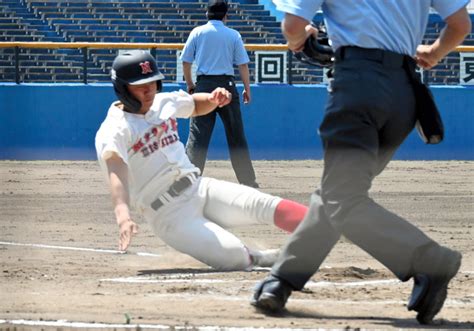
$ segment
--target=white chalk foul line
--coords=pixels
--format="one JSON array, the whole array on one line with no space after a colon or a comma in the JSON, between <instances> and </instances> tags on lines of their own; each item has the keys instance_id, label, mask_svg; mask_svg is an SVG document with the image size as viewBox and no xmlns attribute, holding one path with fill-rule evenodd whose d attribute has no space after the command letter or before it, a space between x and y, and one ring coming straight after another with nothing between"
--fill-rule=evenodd
<instances>
[{"instance_id":1,"label":"white chalk foul line","mask_svg":"<svg viewBox=\"0 0 474 331\"><path fill-rule=\"evenodd\" d=\"M134 330L143 329L177 330L188 330L211 331L290 331L302 331L307 329L292 328L294 329L286 328L278 328L234 327L212 326L192 326L188 325L182 326L171 326L156 324L118 324L96 323L90 323L66 321L62 320L54 321L26 320L0 320L0 324L20 325L31 326L56 327L81 328L90 329L136 329ZM325 329L316 329L312 328L311 330L327 330Z\"/></svg>"},{"instance_id":2,"label":"white chalk foul line","mask_svg":"<svg viewBox=\"0 0 474 331\"><path fill-rule=\"evenodd\" d=\"M0 245L22 246L31 247L67 250L80 251L97 252L102 253L117 254L119 255L124 254L128 254L142 256L157 257L161 255L157 254L143 252L127 252L116 250L100 249L86 248L66 246L59 246L39 244L18 243L10 242L6 242L0 241Z\"/></svg>"},{"instance_id":3,"label":"white chalk foul line","mask_svg":"<svg viewBox=\"0 0 474 331\"><path fill-rule=\"evenodd\" d=\"M236 280L230 280L208 279L146 279L138 277L126 277L122 278L99 279L100 282L106 282L129 283L170 283L183 283L204 284L228 283L231 282L235 284ZM242 280L241 283L247 282L251 282L248 280Z\"/></svg>"},{"instance_id":4,"label":"white chalk foul line","mask_svg":"<svg viewBox=\"0 0 474 331\"><path fill-rule=\"evenodd\" d=\"M381 280L370 280L366 281L346 282L331 282L325 281L315 282L311 281L306 284L305 283L305 287L332 287L330 286L337 287L347 287L368 286L373 285L394 284L398 284L402 283L400 280L396 279L385 279Z\"/></svg>"},{"instance_id":5,"label":"white chalk foul line","mask_svg":"<svg viewBox=\"0 0 474 331\"><path fill-rule=\"evenodd\" d=\"M161 329L170 329L170 327L163 325L141 324L117 324L97 323L93 323L75 322L62 320L52 321L30 320L23 320L0 320L0 324L24 325L29 326L61 327L82 328L120 328L131 329L144 328L148 329L152 328Z\"/></svg>"},{"instance_id":6,"label":"white chalk foul line","mask_svg":"<svg viewBox=\"0 0 474 331\"><path fill-rule=\"evenodd\" d=\"M233 279L208 279L190 278L190 274L180 274L176 275L166 276L166 279L157 279L152 276L125 277L100 279L101 282L136 283L182 283L205 284L230 283L255 283L255 280ZM326 281L316 282L311 281L306 284L306 287L350 287L365 286L389 284L395 284L402 283L397 279L387 279L385 280L374 280L351 282L330 282Z\"/></svg>"}]
</instances>

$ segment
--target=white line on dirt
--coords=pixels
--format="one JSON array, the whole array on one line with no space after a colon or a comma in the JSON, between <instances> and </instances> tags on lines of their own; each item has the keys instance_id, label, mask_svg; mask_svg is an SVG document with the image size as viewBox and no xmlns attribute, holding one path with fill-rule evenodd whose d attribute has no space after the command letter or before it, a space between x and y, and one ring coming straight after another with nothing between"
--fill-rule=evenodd
<instances>
[{"instance_id":1,"label":"white line on dirt","mask_svg":"<svg viewBox=\"0 0 474 331\"><path fill-rule=\"evenodd\" d=\"M0 245L22 246L31 247L43 248L56 249L67 250L82 251L97 252L102 253L117 254L121 255L122 254L128 254L142 256L157 257L161 255L157 254L142 252L127 252L116 250L101 249L85 248L77 247L63 246L59 246L39 244L30 244L22 243L6 242L0 241Z\"/></svg>"},{"instance_id":2,"label":"white line on dirt","mask_svg":"<svg viewBox=\"0 0 474 331\"><path fill-rule=\"evenodd\" d=\"M230 280L210 279L145 279L138 277L128 277L124 278L119 278L101 279L98 281L105 282L131 283L191 283L195 284L199 283L204 284L227 283L234 283L238 281L234 280ZM242 283L251 282L250 280L241 280Z\"/></svg>"},{"instance_id":3,"label":"white line on dirt","mask_svg":"<svg viewBox=\"0 0 474 331\"><path fill-rule=\"evenodd\" d=\"M386 279L382 280L370 280L366 281L344 282L330 282L326 281L314 282L311 281L305 284L305 287L329 287L333 286L342 287L352 287L372 285L393 284L397 284L401 283L401 281L397 279Z\"/></svg>"},{"instance_id":4,"label":"white line on dirt","mask_svg":"<svg viewBox=\"0 0 474 331\"><path fill-rule=\"evenodd\" d=\"M153 279L149 277L128 277L116 278L100 279L101 282L137 283L190 283L197 284L202 283L202 284L225 283L234 283L238 282L243 283L255 283L255 280L229 279L224 280L222 279L199 279L195 278L189 279L190 275L181 274L182 279L170 279L166 275L167 279ZM349 287L364 286L388 284L393 284L402 283L397 279L388 279L386 280L374 280L368 281L346 282L330 282L326 281L316 282L309 281L306 285L306 287L329 287L333 286L342 287Z\"/></svg>"},{"instance_id":5,"label":"white line on dirt","mask_svg":"<svg viewBox=\"0 0 474 331\"><path fill-rule=\"evenodd\" d=\"M305 329L273 328L236 327L210 326L192 326L191 329L189 325L181 326L171 326L155 324L118 324L96 323L89 323L65 321L61 320L56 321L22 320L0 320L0 324L20 325L31 326L56 327L81 328L92 329L92 328L103 329L123 329L150 329L173 330L186 330L215 331L253 331L251 330L260 331L282 331L287 330L296 331ZM318 329L310 329L313 330L320 330Z\"/></svg>"}]
</instances>

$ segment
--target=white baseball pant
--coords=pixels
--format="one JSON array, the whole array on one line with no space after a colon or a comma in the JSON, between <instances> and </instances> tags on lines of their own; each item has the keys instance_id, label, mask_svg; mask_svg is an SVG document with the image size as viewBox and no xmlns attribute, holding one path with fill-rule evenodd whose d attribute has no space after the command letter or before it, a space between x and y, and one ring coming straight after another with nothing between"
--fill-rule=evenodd
<instances>
[{"instance_id":1,"label":"white baseball pant","mask_svg":"<svg viewBox=\"0 0 474 331\"><path fill-rule=\"evenodd\" d=\"M156 235L173 248L194 258L218 270L247 270L251 268L251 261L248 250L242 241L225 229L231 227L264 223L273 225L276 206L282 199L246 186L206 177L198 177L191 186L156 211L146 213L147 219L151 225Z\"/></svg>"}]
</instances>

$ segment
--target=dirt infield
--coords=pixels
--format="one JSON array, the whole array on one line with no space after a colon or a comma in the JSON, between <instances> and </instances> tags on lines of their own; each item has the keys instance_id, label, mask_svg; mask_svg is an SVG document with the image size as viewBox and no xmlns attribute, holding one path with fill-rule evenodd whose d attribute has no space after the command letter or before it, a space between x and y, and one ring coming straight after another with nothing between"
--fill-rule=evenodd
<instances>
[{"instance_id":1,"label":"dirt infield","mask_svg":"<svg viewBox=\"0 0 474 331\"><path fill-rule=\"evenodd\" d=\"M304 291L293 294L282 316L264 316L248 304L254 285L267 274L267 270L222 273L213 271L189 257L172 250L155 237L146 223L139 218L140 229L128 254L118 254L116 250L118 234L106 185L96 162L22 162L0 161L0 258L2 267L0 277L0 328L24 328L61 329L72 327L92 328L93 324L70 324L74 322L104 323L103 328L118 329L140 324L140 328L182 327L188 329L210 326L216 329L229 327L246 328L372 328L419 328L412 312L405 310L412 283L401 283L380 264L361 250L344 239L338 244ZM386 171L375 181L371 193L375 200L414 223L439 242L461 251L464 255L461 270L452 283L444 310L438 315L436 328L474 329L474 162L397 162L390 163ZM255 169L263 191L289 198L306 204L321 175L322 163L318 161L256 161ZM287 235L271 225L234 229L250 246L272 248L282 246ZM229 162L213 161L207 164L205 175L236 181Z\"/></svg>"}]
</instances>

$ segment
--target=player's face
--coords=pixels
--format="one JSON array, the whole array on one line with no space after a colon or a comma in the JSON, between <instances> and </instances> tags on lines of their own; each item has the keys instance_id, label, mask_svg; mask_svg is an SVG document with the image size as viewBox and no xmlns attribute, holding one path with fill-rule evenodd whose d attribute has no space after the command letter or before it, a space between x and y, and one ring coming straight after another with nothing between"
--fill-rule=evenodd
<instances>
[{"instance_id":1,"label":"player's face","mask_svg":"<svg viewBox=\"0 0 474 331\"><path fill-rule=\"evenodd\" d=\"M139 112L141 114L145 114L150 108L154 100L155 96L157 92L157 85L155 81L149 83L138 85L128 85L129 92L138 100L141 102L142 106Z\"/></svg>"}]
</instances>

